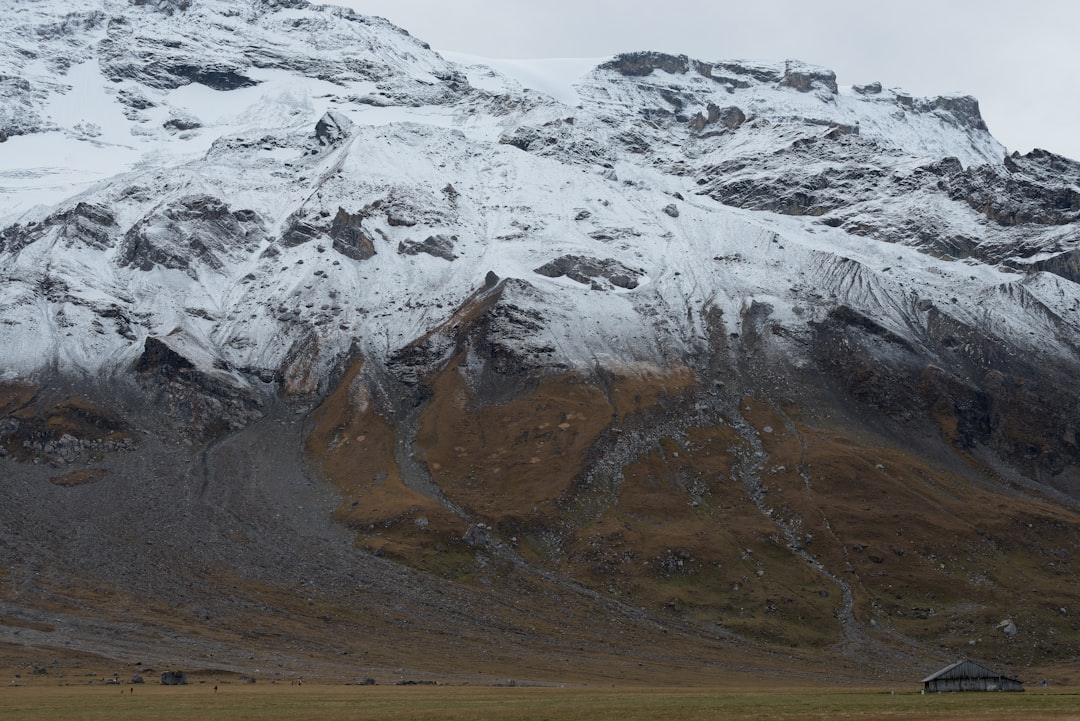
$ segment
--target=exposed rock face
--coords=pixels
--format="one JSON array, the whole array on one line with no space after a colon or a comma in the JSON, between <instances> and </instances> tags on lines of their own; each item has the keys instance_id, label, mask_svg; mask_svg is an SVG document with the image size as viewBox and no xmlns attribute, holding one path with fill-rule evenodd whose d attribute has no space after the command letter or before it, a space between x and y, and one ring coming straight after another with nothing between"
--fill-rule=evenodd
<instances>
[{"instance_id":1,"label":"exposed rock face","mask_svg":"<svg viewBox=\"0 0 1080 721\"><path fill-rule=\"evenodd\" d=\"M698 112L690 122L690 127L698 132L705 130L707 126L718 124L728 130L734 130L741 126L746 120L746 116L740 108L733 106L721 108L710 102L707 108L707 115Z\"/></svg>"},{"instance_id":2,"label":"exposed rock face","mask_svg":"<svg viewBox=\"0 0 1080 721\"><path fill-rule=\"evenodd\" d=\"M784 74L779 84L783 87L789 87L804 93L809 92L817 87L822 88L835 95L838 91L835 73L829 70L821 68L813 68L796 62L788 61L785 65Z\"/></svg>"},{"instance_id":3,"label":"exposed rock face","mask_svg":"<svg viewBox=\"0 0 1080 721\"><path fill-rule=\"evenodd\" d=\"M349 214L340 206L330 226L328 233L333 240L333 248L342 254L354 260L365 260L372 257L376 253L373 240L362 228L363 215L359 214Z\"/></svg>"},{"instance_id":4,"label":"exposed rock face","mask_svg":"<svg viewBox=\"0 0 1080 721\"><path fill-rule=\"evenodd\" d=\"M121 264L148 271L157 266L195 273L194 264L199 263L218 270L241 252L252 250L255 244L262 239L261 226L253 214L242 211L233 213L225 203L217 198L205 194L185 197L155 209L125 233L118 257Z\"/></svg>"},{"instance_id":5,"label":"exposed rock face","mask_svg":"<svg viewBox=\"0 0 1080 721\"><path fill-rule=\"evenodd\" d=\"M373 238L364 230L363 223L365 216L363 212L349 213L339 206L333 218L327 225L323 212L318 219L307 219L305 211L299 211L290 218L281 238L281 243L287 247L294 247L324 238L329 238L334 250L350 259L360 261L369 259L376 254Z\"/></svg>"},{"instance_id":6,"label":"exposed rock face","mask_svg":"<svg viewBox=\"0 0 1080 721\"><path fill-rule=\"evenodd\" d=\"M318 143L323 146L337 145L347 138L353 125L348 118L340 114L328 112L321 117L315 128L315 137Z\"/></svg>"},{"instance_id":7,"label":"exposed rock face","mask_svg":"<svg viewBox=\"0 0 1080 721\"><path fill-rule=\"evenodd\" d=\"M167 671L162 673L160 683L167 686L187 685L188 683L187 678L185 673L181 671Z\"/></svg>"},{"instance_id":8,"label":"exposed rock face","mask_svg":"<svg viewBox=\"0 0 1080 721\"><path fill-rule=\"evenodd\" d=\"M242 428L262 415L260 398L252 390L241 383L225 368L200 367L180 350L191 341L178 332L171 336L146 338L143 351L132 368L142 386L155 397L183 435L202 440L214 438L220 434Z\"/></svg>"},{"instance_id":9,"label":"exposed rock face","mask_svg":"<svg viewBox=\"0 0 1080 721\"><path fill-rule=\"evenodd\" d=\"M171 15L175 12L182 12L191 8L192 0L129 0L131 5L138 7L149 7L154 9L167 15Z\"/></svg>"},{"instance_id":10,"label":"exposed rock face","mask_svg":"<svg viewBox=\"0 0 1080 721\"><path fill-rule=\"evenodd\" d=\"M423 253L449 261L453 261L458 257L453 252L455 238L440 234L427 237L423 242L402 241L398 248L399 253L407 255L414 255Z\"/></svg>"},{"instance_id":11,"label":"exposed rock face","mask_svg":"<svg viewBox=\"0 0 1080 721\"><path fill-rule=\"evenodd\" d=\"M690 65L687 56L683 55L676 56L657 52L623 53L599 67L605 70L613 70L623 75L632 77L649 75L656 69L670 74L687 73Z\"/></svg>"},{"instance_id":12,"label":"exposed rock face","mask_svg":"<svg viewBox=\"0 0 1080 721\"><path fill-rule=\"evenodd\" d=\"M1037 149L1024 156L1015 153L1005 159L1004 172L986 167L971 168L965 171L954 166L946 171L947 189L951 197L963 200L974 209L997 223L1010 226L1027 224L1054 225L1074 224L1080 219L1080 163Z\"/></svg>"},{"instance_id":13,"label":"exposed rock face","mask_svg":"<svg viewBox=\"0 0 1080 721\"><path fill-rule=\"evenodd\" d=\"M564 276L597 290L605 289L598 281L602 279L619 288L632 289L637 287L641 271L630 268L612 259L598 259L584 256L564 255L534 270L540 275L555 278Z\"/></svg>"}]
</instances>

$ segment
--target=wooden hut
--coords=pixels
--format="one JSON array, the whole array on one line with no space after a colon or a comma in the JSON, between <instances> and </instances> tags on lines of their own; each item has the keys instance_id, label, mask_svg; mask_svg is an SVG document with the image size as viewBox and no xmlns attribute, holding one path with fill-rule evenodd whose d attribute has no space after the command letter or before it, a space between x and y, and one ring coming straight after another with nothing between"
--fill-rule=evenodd
<instances>
[{"instance_id":1,"label":"wooden hut","mask_svg":"<svg viewBox=\"0 0 1080 721\"><path fill-rule=\"evenodd\" d=\"M993 691L1024 691L1021 681L1003 675L970 660L964 659L946 667L921 680L925 692Z\"/></svg>"}]
</instances>

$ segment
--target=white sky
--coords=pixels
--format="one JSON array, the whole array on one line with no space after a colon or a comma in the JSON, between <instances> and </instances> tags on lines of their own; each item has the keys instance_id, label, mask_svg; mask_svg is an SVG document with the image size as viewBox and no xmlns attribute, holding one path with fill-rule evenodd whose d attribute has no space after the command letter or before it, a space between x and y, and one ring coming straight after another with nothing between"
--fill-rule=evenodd
<instances>
[{"instance_id":1,"label":"white sky","mask_svg":"<svg viewBox=\"0 0 1080 721\"><path fill-rule=\"evenodd\" d=\"M1037 146L1080 161L1080 0L780 0L372 0L333 0L332 4L349 6L364 14L383 16L437 49L495 58L603 57L634 50L660 50L704 60L746 59L776 62L793 58L834 69L841 84L861 84L876 81L922 96L959 92L976 96L990 130L1007 148L1024 153Z\"/></svg>"}]
</instances>

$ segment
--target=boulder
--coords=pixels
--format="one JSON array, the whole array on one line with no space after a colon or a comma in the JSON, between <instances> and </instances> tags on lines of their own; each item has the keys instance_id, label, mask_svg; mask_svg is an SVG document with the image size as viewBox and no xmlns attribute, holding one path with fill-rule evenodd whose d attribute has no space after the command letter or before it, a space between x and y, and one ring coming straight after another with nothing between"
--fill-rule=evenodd
<instances>
[{"instance_id":1,"label":"boulder","mask_svg":"<svg viewBox=\"0 0 1080 721\"><path fill-rule=\"evenodd\" d=\"M458 256L453 252L455 236L448 236L440 234L427 237L423 242L406 241L399 244L398 253L404 255L415 255L423 253L450 261L455 260Z\"/></svg>"},{"instance_id":2,"label":"boulder","mask_svg":"<svg viewBox=\"0 0 1080 721\"><path fill-rule=\"evenodd\" d=\"M366 260L376 255L373 238L365 232L362 227L363 213L350 214L340 207L329 228L329 235L333 241L333 248L340 253L354 260Z\"/></svg>"},{"instance_id":3,"label":"boulder","mask_svg":"<svg viewBox=\"0 0 1080 721\"><path fill-rule=\"evenodd\" d=\"M343 115L327 111L317 123L315 129L315 137L320 146L332 146L338 144L347 138L354 125L351 120Z\"/></svg>"},{"instance_id":4,"label":"boulder","mask_svg":"<svg viewBox=\"0 0 1080 721\"><path fill-rule=\"evenodd\" d=\"M185 672L179 671L167 671L162 673L160 684L168 686L188 685L188 683Z\"/></svg>"}]
</instances>

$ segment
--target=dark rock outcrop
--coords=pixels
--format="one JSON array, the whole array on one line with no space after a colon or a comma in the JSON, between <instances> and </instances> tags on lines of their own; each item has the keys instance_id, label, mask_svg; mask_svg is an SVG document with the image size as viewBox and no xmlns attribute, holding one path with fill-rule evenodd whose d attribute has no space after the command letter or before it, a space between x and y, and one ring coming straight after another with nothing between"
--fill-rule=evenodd
<instances>
[{"instance_id":1,"label":"dark rock outcrop","mask_svg":"<svg viewBox=\"0 0 1080 721\"><path fill-rule=\"evenodd\" d=\"M600 70L612 70L629 77L650 75L655 69L671 74L685 74L690 69L690 63L688 57L684 55L673 55L657 52L636 52L621 54L599 66Z\"/></svg>"},{"instance_id":2,"label":"dark rock outcrop","mask_svg":"<svg viewBox=\"0 0 1080 721\"><path fill-rule=\"evenodd\" d=\"M833 94L839 92L834 71L821 68L814 68L789 61L785 65L784 75L779 84L783 87L789 87L801 92L809 92L816 88L822 88Z\"/></svg>"},{"instance_id":3,"label":"dark rock outcrop","mask_svg":"<svg viewBox=\"0 0 1080 721\"><path fill-rule=\"evenodd\" d=\"M450 261L456 260L458 256L454 252L455 237L439 234L428 236L423 242L405 241L399 244L398 253L405 255L415 255L423 253Z\"/></svg>"},{"instance_id":4,"label":"dark rock outcrop","mask_svg":"<svg viewBox=\"0 0 1080 721\"><path fill-rule=\"evenodd\" d=\"M734 130L740 127L746 120L746 115L741 109L735 106L727 106L722 108L710 102L707 107L707 114L697 113L690 121L690 127L697 132L703 131L707 126L718 125L728 130Z\"/></svg>"},{"instance_id":5,"label":"dark rock outcrop","mask_svg":"<svg viewBox=\"0 0 1080 721\"><path fill-rule=\"evenodd\" d=\"M255 214L245 210L234 214L222 200L209 195L191 195L159 207L132 226L124 236L117 258L119 264L147 271L156 266L193 272L193 263L202 263L212 269L224 268L225 261L240 252L250 252L263 237L261 224Z\"/></svg>"},{"instance_id":6,"label":"dark rock outcrop","mask_svg":"<svg viewBox=\"0 0 1080 721\"><path fill-rule=\"evenodd\" d=\"M261 402L254 392L240 384L236 376L224 369L201 368L183 352L182 343L189 342L182 331L176 331L168 336L149 337L145 340L143 352L131 367L138 381L162 406L168 419L181 434L199 440L211 438L241 428L262 415Z\"/></svg>"},{"instance_id":7,"label":"dark rock outcrop","mask_svg":"<svg viewBox=\"0 0 1080 721\"><path fill-rule=\"evenodd\" d=\"M1080 163L1036 148L1025 156L1015 153L1005 159L1004 170L988 166L981 166L964 170L954 164L943 171L943 187L954 200L961 200L990 219L1004 226L1031 224L1042 225L1065 225L1080 221Z\"/></svg>"},{"instance_id":8,"label":"dark rock outcrop","mask_svg":"<svg viewBox=\"0 0 1080 721\"><path fill-rule=\"evenodd\" d=\"M341 254L354 260L362 261L373 257L376 253L373 238L365 232L362 226L363 214L359 213L351 214L339 207L327 233L333 239L333 248Z\"/></svg>"},{"instance_id":9,"label":"dark rock outcrop","mask_svg":"<svg viewBox=\"0 0 1080 721\"><path fill-rule=\"evenodd\" d=\"M188 681L185 673L181 671L167 671L162 673L160 681L161 685L173 686L182 685L187 685Z\"/></svg>"},{"instance_id":10,"label":"dark rock outcrop","mask_svg":"<svg viewBox=\"0 0 1080 721\"><path fill-rule=\"evenodd\" d=\"M354 126L351 120L342 115L328 111L318 121L315 128L315 138L320 146L335 146L345 140Z\"/></svg>"},{"instance_id":11,"label":"dark rock outcrop","mask_svg":"<svg viewBox=\"0 0 1080 721\"><path fill-rule=\"evenodd\" d=\"M281 238L281 244L287 247L293 247L324 238L330 239L333 249L352 260L363 261L376 255L374 240L362 227L366 215L362 210L352 214L340 207L328 225L325 220L326 212L315 218L309 218L302 209L293 214L286 223Z\"/></svg>"},{"instance_id":12,"label":"dark rock outcrop","mask_svg":"<svg viewBox=\"0 0 1080 721\"><path fill-rule=\"evenodd\" d=\"M597 281L605 280L612 286L628 289L637 288L639 278L643 275L642 271L630 268L611 258L602 259L568 254L560 257L534 270L537 274L554 278L564 276L597 290L602 290L606 287Z\"/></svg>"}]
</instances>

